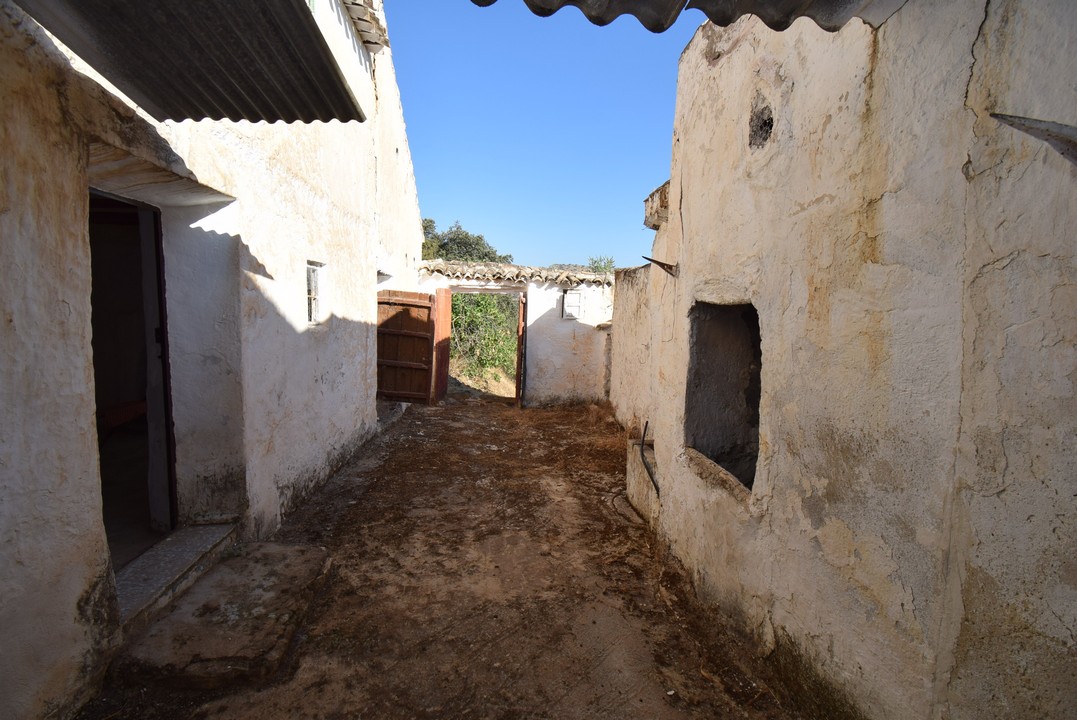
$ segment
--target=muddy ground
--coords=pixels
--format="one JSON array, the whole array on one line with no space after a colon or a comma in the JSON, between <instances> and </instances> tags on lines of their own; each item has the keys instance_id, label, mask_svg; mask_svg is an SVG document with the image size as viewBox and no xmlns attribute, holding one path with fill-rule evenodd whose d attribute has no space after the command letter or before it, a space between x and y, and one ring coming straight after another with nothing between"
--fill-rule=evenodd
<instances>
[{"instance_id":1,"label":"muddy ground","mask_svg":"<svg viewBox=\"0 0 1077 720\"><path fill-rule=\"evenodd\" d=\"M623 500L625 435L605 409L593 406L521 410L502 400L456 389L441 407L413 407L286 521L276 541L325 545L335 567L326 587L309 610L288 661L269 683L209 690L180 690L139 683L111 687L84 711L83 718L250 718L772 718L797 717L789 698L747 642L726 628L722 616L696 602L685 576Z\"/></svg>"}]
</instances>

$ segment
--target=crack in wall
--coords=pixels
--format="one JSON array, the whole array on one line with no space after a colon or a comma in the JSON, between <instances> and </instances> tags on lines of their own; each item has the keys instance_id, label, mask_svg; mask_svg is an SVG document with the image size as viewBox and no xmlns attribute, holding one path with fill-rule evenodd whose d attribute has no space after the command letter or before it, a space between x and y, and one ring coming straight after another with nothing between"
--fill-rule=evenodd
<instances>
[{"instance_id":1,"label":"crack in wall","mask_svg":"<svg viewBox=\"0 0 1077 720\"><path fill-rule=\"evenodd\" d=\"M942 598L936 632L935 665L933 675L931 717L937 720L948 716L952 675L956 665L956 653L963 615L963 597L968 549L967 519L962 516L960 506L963 481L960 477L963 440L966 434L964 424L967 400L965 375L966 353L976 329L968 321L970 314L968 287L973 283L969 279L962 288L961 335L958 381L958 409L953 456L949 472L951 487L945 498L943 515L944 529L944 546L942 560ZM973 115L970 131L973 142L978 137L975 125L980 116L969 100L980 59L976 49L982 42L990 15L992 0L985 0L982 17L970 47L970 63L963 95L963 107ZM961 171L966 181L963 206L964 228L962 269L966 265L973 240L968 220L973 180L984 171L974 171L971 151L966 153L967 160Z\"/></svg>"},{"instance_id":2,"label":"crack in wall","mask_svg":"<svg viewBox=\"0 0 1077 720\"><path fill-rule=\"evenodd\" d=\"M970 47L971 61L964 94L964 104L965 108L971 111L978 117L980 116L976 109L969 104L969 98L978 63L980 59L977 55L976 49L981 42L984 36L984 31L990 16L990 12L992 0L985 0L983 16L978 27L977 33Z\"/></svg>"}]
</instances>

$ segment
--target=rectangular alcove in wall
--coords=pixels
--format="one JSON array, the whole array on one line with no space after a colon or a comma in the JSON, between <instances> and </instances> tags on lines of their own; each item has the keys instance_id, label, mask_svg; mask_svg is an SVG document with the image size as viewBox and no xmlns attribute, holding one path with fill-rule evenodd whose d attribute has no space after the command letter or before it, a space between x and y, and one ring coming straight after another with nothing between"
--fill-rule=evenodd
<instances>
[{"instance_id":1,"label":"rectangular alcove in wall","mask_svg":"<svg viewBox=\"0 0 1077 720\"><path fill-rule=\"evenodd\" d=\"M758 313L751 304L727 305L696 303L690 311L689 361L685 408L685 444L720 465L750 490L754 482L759 444L759 407L761 391L761 343Z\"/></svg>"}]
</instances>

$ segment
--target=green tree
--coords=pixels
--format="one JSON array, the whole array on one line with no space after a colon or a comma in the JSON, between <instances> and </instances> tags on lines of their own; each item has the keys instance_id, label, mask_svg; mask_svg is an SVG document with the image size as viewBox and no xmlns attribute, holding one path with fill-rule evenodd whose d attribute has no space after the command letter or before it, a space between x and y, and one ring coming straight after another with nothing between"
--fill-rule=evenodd
<instances>
[{"instance_id":1,"label":"green tree","mask_svg":"<svg viewBox=\"0 0 1077 720\"><path fill-rule=\"evenodd\" d=\"M512 255L501 254L480 234L473 234L464 229L458 221L442 232L438 232L434 220L428 218L423 220L424 241L423 246L423 259L442 259L454 261L512 263Z\"/></svg>"},{"instance_id":2,"label":"green tree","mask_svg":"<svg viewBox=\"0 0 1077 720\"><path fill-rule=\"evenodd\" d=\"M495 367L510 375L515 371L518 297L511 295L455 294L453 296L452 311L451 357L463 363L468 373L478 374ZM482 235L468 232L457 221L445 231L439 232L433 219L422 220L424 234L423 259L441 259L455 261L512 263L512 255L499 253Z\"/></svg>"},{"instance_id":3,"label":"green tree","mask_svg":"<svg viewBox=\"0 0 1077 720\"><path fill-rule=\"evenodd\" d=\"M514 296L482 294L454 294L452 308L452 329L451 356L462 362L470 374L479 374L491 368L499 368L511 376L515 369L516 357L516 331L518 299Z\"/></svg>"},{"instance_id":4,"label":"green tree","mask_svg":"<svg viewBox=\"0 0 1077 720\"><path fill-rule=\"evenodd\" d=\"M423 218L422 224L424 239L422 247L422 259L426 260L437 259L439 250L440 238L437 232L435 221L429 218Z\"/></svg>"},{"instance_id":5,"label":"green tree","mask_svg":"<svg viewBox=\"0 0 1077 720\"><path fill-rule=\"evenodd\" d=\"M592 272L599 273L609 273L614 271L615 267L615 262L613 256L595 256L588 259L587 269Z\"/></svg>"}]
</instances>

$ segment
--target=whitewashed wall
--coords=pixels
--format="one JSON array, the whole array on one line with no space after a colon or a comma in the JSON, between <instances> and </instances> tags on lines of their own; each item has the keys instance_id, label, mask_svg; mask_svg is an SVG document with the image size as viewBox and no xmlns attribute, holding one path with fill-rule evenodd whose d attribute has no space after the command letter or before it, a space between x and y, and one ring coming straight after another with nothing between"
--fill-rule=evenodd
<instances>
[{"instance_id":1,"label":"whitewashed wall","mask_svg":"<svg viewBox=\"0 0 1077 720\"><path fill-rule=\"evenodd\" d=\"M833 35L802 19L780 34L747 17L726 30L704 25L681 58L668 218L655 239L654 256L680 265L680 277L650 272L645 313L617 311L650 340L651 373L619 369L640 359L616 349L613 394L619 418L650 417L662 492L660 503L646 481L629 484L633 497L691 570L702 593L736 616L802 678L822 678L834 691L813 694L828 717L852 706L872 718L1068 717L1077 703L1073 674L1077 615L1075 511L1077 328L1074 257L1077 192L1073 163L1046 144L991 119L995 111L1077 125L1076 57L1070 50L1077 22L1068 2L909 3L876 32L856 21ZM685 451L685 391L689 352L688 312L694 303L753 304L759 312L762 342L759 463L752 493L718 481ZM765 105L773 111L773 134L760 148L749 145L751 111ZM625 402L625 398L648 398L648 409Z\"/></svg>"},{"instance_id":2,"label":"whitewashed wall","mask_svg":"<svg viewBox=\"0 0 1077 720\"><path fill-rule=\"evenodd\" d=\"M177 389L200 388L200 392L174 392L172 408L176 445L176 471L180 524L240 520L246 508L239 298L239 270L241 243L235 238L199 228L218 205L187 207L163 207L161 215L168 302L171 306L168 321L172 386Z\"/></svg>"},{"instance_id":3,"label":"whitewashed wall","mask_svg":"<svg viewBox=\"0 0 1077 720\"><path fill-rule=\"evenodd\" d=\"M0 1L0 238L0 406L0 625L6 633L0 660L0 717L68 716L98 679L118 631L114 585L102 521L90 328L89 190L93 186L161 209L180 519L184 523L236 518L249 538L275 530L283 514L375 429L376 271L379 260L396 269L397 283L414 286L422 237L413 177L389 50L367 61L378 98L365 124L152 123L71 66L71 59L10 0ZM306 323L306 261L325 262L323 319L316 327Z\"/></svg>"},{"instance_id":4,"label":"whitewashed wall","mask_svg":"<svg viewBox=\"0 0 1077 720\"><path fill-rule=\"evenodd\" d=\"M586 401L601 401L607 398L606 385L608 381L607 354L608 330L596 327L612 320L613 288L591 283L570 288L548 283L529 283L527 293L527 326L525 404L532 405ZM579 292L581 300L579 318L563 318L563 302L566 291Z\"/></svg>"}]
</instances>

